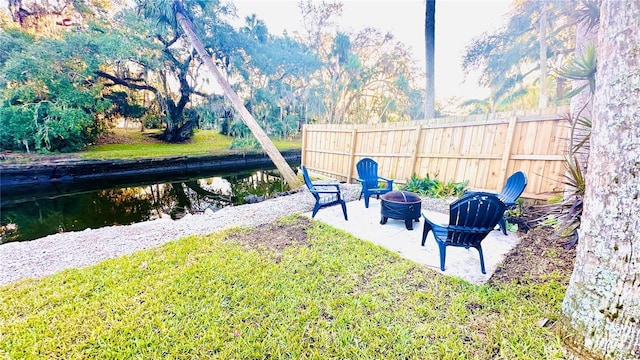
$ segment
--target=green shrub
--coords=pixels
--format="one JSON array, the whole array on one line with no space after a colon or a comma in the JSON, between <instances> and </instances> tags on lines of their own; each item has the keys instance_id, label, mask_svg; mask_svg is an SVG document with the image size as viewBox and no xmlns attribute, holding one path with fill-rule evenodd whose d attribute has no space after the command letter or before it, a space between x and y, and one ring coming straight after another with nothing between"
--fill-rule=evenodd
<instances>
[{"instance_id":1,"label":"green shrub","mask_svg":"<svg viewBox=\"0 0 640 360\"><path fill-rule=\"evenodd\" d=\"M16 150L35 151L44 153L55 152L67 152L80 150L93 141L101 128L101 118L111 105L110 101L101 96L101 86L96 85L95 72L98 68L93 51L96 39L93 35L67 33L64 39L41 38L31 39L12 33L3 33L2 43L7 45L5 54L0 60L0 73L5 86L0 86L0 145L3 150Z\"/></svg>"},{"instance_id":2,"label":"green shrub","mask_svg":"<svg viewBox=\"0 0 640 360\"><path fill-rule=\"evenodd\" d=\"M424 178L419 178L414 174L404 187L403 190L414 192L423 196L427 196L437 198L458 197L462 195L466 186L468 185L468 180L461 182L454 182L452 179L445 183L435 178L431 179L428 173Z\"/></svg>"},{"instance_id":3,"label":"green shrub","mask_svg":"<svg viewBox=\"0 0 640 360\"><path fill-rule=\"evenodd\" d=\"M93 116L82 109L71 107L63 104L46 101L42 101L25 105L11 105L7 104L0 109L0 136L0 146L4 149L45 152L67 152L78 151L94 139L96 134L93 130L95 126Z\"/></svg>"},{"instance_id":4,"label":"green shrub","mask_svg":"<svg viewBox=\"0 0 640 360\"><path fill-rule=\"evenodd\" d=\"M248 150L246 149L252 150L261 149L261 146L257 140L253 137L236 137L238 138L234 138L230 146L230 149L239 149Z\"/></svg>"}]
</instances>

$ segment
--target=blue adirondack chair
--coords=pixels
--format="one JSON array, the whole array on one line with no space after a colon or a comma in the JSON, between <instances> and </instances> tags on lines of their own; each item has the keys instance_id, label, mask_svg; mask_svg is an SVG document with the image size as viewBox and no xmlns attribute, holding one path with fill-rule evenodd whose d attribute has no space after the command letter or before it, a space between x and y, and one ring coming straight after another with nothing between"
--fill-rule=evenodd
<instances>
[{"instance_id":1,"label":"blue adirondack chair","mask_svg":"<svg viewBox=\"0 0 640 360\"><path fill-rule=\"evenodd\" d=\"M319 210L324 207L340 204L341 205L345 220L348 220L346 205L345 201L340 189L339 184L335 183L313 183L310 178L306 168L303 164L301 167L303 175L304 181L311 194L313 195L316 201L312 213L312 219L316 215Z\"/></svg>"},{"instance_id":2,"label":"blue adirondack chair","mask_svg":"<svg viewBox=\"0 0 640 360\"><path fill-rule=\"evenodd\" d=\"M359 201L364 195L365 207L369 208L369 198L374 195L379 199L380 195L392 191L393 184L393 180L388 178L382 177L378 175L378 166L377 162L370 158L364 158L357 162L356 167L358 173L358 177L356 180L361 183L362 189L359 196ZM381 188L378 186L382 182L386 183L385 187Z\"/></svg>"},{"instance_id":3,"label":"blue adirondack chair","mask_svg":"<svg viewBox=\"0 0 640 360\"><path fill-rule=\"evenodd\" d=\"M526 187L527 183L527 179L525 173L521 171L518 171L509 176L501 192L497 195L500 200L504 203L507 209L515 207L517 200L523 192ZM500 228L504 235L507 235L506 225L506 221L503 215L498 224Z\"/></svg>"},{"instance_id":4,"label":"blue adirondack chair","mask_svg":"<svg viewBox=\"0 0 640 360\"><path fill-rule=\"evenodd\" d=\"M523 192L526 187L527 183L527 178L524 172L520 171L517 171L508 178L502 191L498 194L498 198L504 203L507 209L515 207L517 200ZM504 217L502 217L498 224L504 235L507 235L506 226L506 222Z\"/></svg>"},{"instance_id":5,"label":"blue adirondack chair","mask_svg":"<svg viewBox=\"0 0 640 360\"><path fill-rule=\"evenodd\" d=\"M446 255L446 246L452 246L470 248L476 248L479 254L482 274L486 274L481 243L492 230L503 216L505 209L505 204L494 194L483 192L475 192L464 195L450 205L449 224L445 226L436 224L431 221L423 214L424 222L421 246L424 246L428 233L432 232L439 248L440 258L440 268L444 272Z\"/></svg>"},{"instance_id":6,"label":"blue adirondack chair","mask_svg":"<svg viewBox=\"0 0 640 360\"><path fill-rule=\"evenodd\" d=\"M505 205L507 210L508 209L515 207L517 200L523 192L527 184L527 178L525 173L521 171L518 171L509 176L501 192L497 196ZM506 221L503 215L498 224L504 235L507 235L506 225ZM469 194L473 192L465 192L465 194Z\"/></svg>"}]
</instances>

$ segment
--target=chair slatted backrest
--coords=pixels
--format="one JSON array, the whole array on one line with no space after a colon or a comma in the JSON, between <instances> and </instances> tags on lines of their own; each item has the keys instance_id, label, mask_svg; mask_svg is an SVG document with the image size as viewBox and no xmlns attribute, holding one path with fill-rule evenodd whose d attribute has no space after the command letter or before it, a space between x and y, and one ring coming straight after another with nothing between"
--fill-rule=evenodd
<instances>
[{"instance_id":1,"label":"chair slatted backrest","mask_svg":"<svg viewBox=\"0 0 640 360\"><path fill-rule=\"evenodd\" d=\"M378 188L378 166L377 162L370 158L363 158L356 164L356 168L360 179L364 180L367 188Z\"/></svg>"},{"instance_id":2,"label":"chair slatted backrest","mask_svg":"<svg viewBox=\"0 0 640 360\"><path fill-rule=\"evenodd\" d=\"M450 215L447 241L458 246L468 246L475 247L493 230L502 217L505 210L505 204L494 194L482 192L475 192L462 197L450 205Z\"/></svg>"},{"instance_id":3,"label":"chair slatted backrest","mask_svg":"<svg viewBox=\"0 0 640 360\"><path fill-rule=\"evenodd\" d=\"M319 195L316 190L311 180L306 167L303 164L301 167L303 174L303 178L306 185L315 198L318 199Z\"/></svg>"},{"instance_id":4,"label":"chair slatted backrest","mask_svg":"<svg viewBox=\"0 0 640 360\"><path fill-rule=\"evenodd\" d=\"M504 187L500 194L498 196L500 200L504 202L507 207L513 206L521 195L526 187L527 183L527 179L525 174L521 171L517 171L508 178Z\"/></svg>"}]
</instances>

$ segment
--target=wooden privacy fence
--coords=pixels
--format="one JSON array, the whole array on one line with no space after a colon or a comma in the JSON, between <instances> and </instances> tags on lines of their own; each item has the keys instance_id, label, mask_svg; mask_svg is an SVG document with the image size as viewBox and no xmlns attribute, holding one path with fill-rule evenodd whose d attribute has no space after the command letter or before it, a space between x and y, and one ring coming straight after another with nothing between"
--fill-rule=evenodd
<instances>
[{"instance_id":1,"label":"wooden privacy fence","mask_svg":"<svg viewBox=\"0 0 640 360\"><path fill-rule=\"evenodd\" d=\"M379 162L379 175L393 178L398 183L405 183L414 174L422 179L427 175L445 182L451 180L458 182L468 180L470 189L497 192L501 190L507 177L520 169L527 175L528 181L523 197L534 199L547 199L563 188L564 162L568 144L569 123L562 117L568 113L567 107L528 112L500 113L462 118L442 118L419 121L365 125L304 125L303 130L302 154L301 161L312 172L350 183L354 182L357 175L355 165L361 158L369 157Z\"/></svg>"}]
</instances>

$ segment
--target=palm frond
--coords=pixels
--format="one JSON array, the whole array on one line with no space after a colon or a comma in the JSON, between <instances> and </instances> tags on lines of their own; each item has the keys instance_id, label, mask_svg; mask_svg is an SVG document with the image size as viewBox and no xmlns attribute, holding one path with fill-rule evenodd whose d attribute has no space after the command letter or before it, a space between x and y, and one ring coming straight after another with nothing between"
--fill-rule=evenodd
<instances>
[{"instance_id":1,"label":"palm frond","mask_svg":"<svg viewBox=\"0 0 640 360\"><path fill-rule=\"evenodd\" d=\"M595 77L597 65L595 45L591 44L584 48L584 53L579 57L572 57L569 62L556 71L558 75L571 80L583 80L588 82L591 94L595 91Z\"/></svg>"},{"instance_id":2,"label":"palm frond","mask_svg":"<svg viewBox=\"0 0 640 360\"><path fill-rule=\"evenodd\" d=\"M138 0L137 2L138 14L150 19L157 19L157 24L167 24L174 30L178 28L178 25L175 11L176 1L172 0Z\"/></svg>"},{"instance_id":3,"label":"palm frond","mask_svg":"<svg viewBox=\"0 0 640 360\"><path fill-rule=\"evenodd\" d=\"M585 24L587 29L590 30L596 27L599 23L600 11L599 12L600 4L601 0L580 0L580 6L577 11L577 21L580 23Z\"/></svg>"},{"instance_id":4,"label":"palm frond","mask_svg":"<svg viewBox=\"0 0 640 360\"><path fill-rule=\"evenodd\" d=\"M566 174L564 175L565 179L564 184L572 189L572 195L576 195L583 196L585 193L585 180L583 172L578 160L577 156L566 156L565 159L566 160L565 165Z\"/></svg>"}]
</instances>

